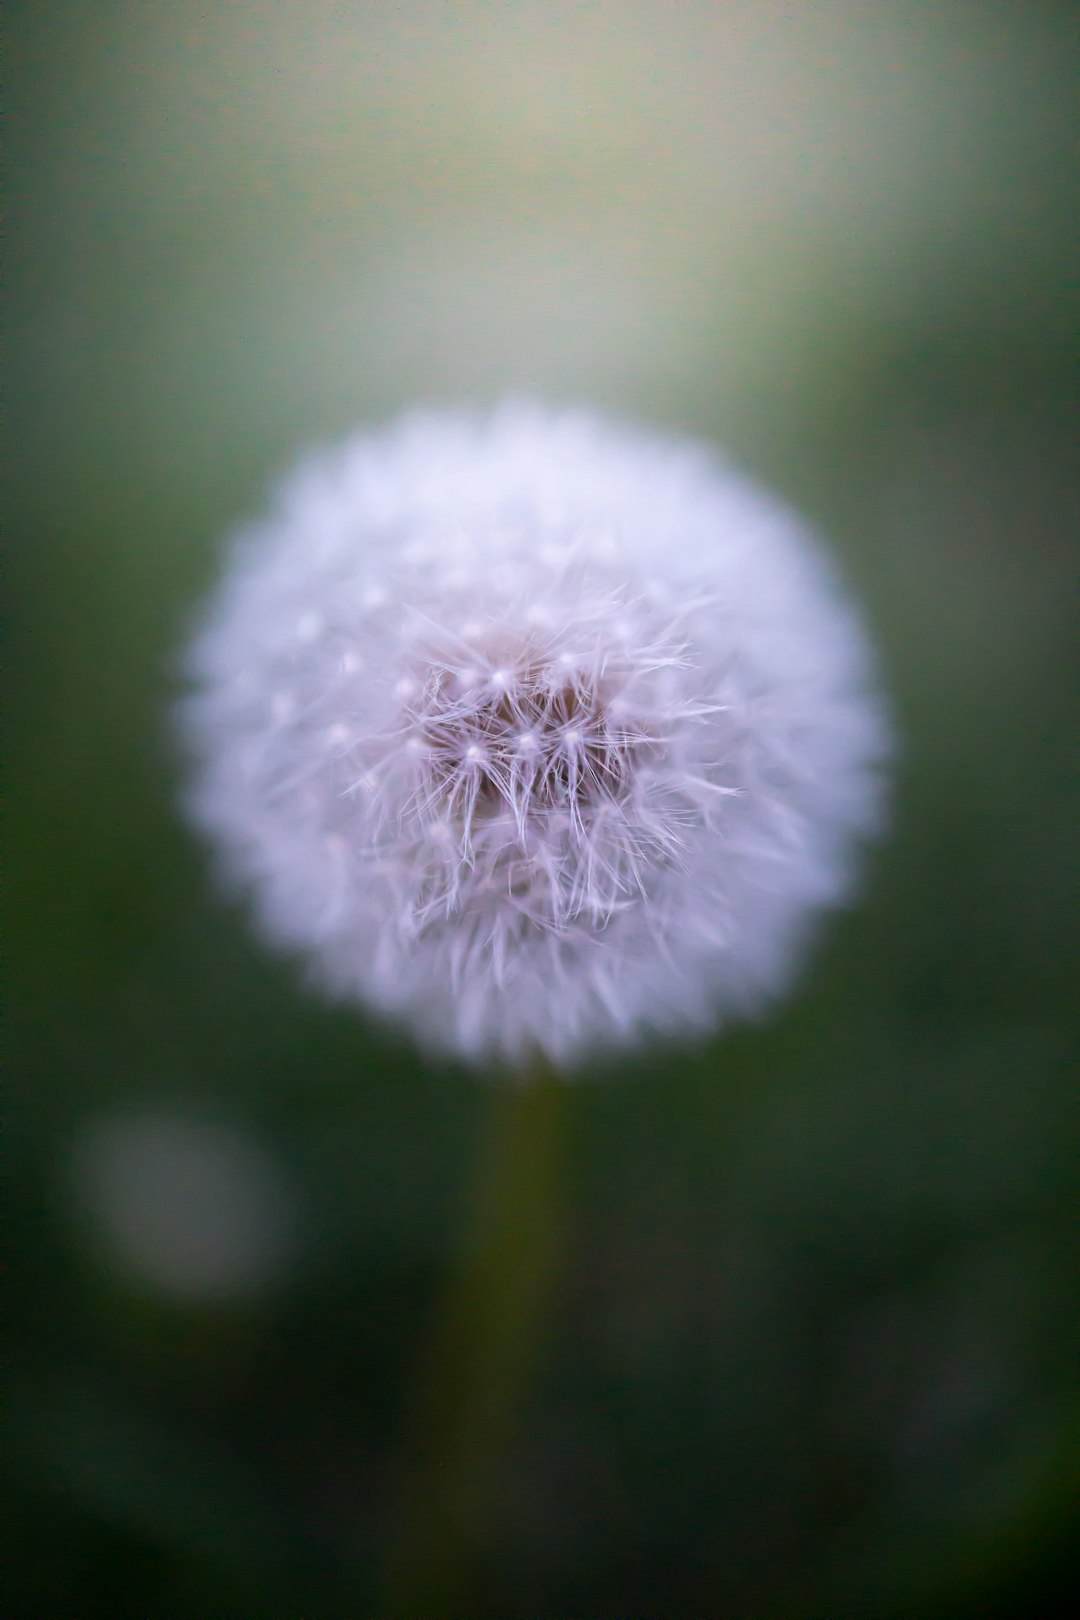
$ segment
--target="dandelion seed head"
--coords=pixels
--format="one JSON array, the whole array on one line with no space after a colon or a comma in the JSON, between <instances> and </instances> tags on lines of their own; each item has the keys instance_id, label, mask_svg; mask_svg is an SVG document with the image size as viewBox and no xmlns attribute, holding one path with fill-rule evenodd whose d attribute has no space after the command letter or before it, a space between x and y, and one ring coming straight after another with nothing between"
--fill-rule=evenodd
<instances>
[{"instance_id":1,"label":"dandelion seed head","mask_svg":"<svg viewBox=\"0 0 1080 1620\"><path fill-rule=\"evenodd\" d=\"M194 763L189 808L218 848L225 874L251 894L265 936L306 956L323 987L404 1023L422 1043L476 1061L526 1062L539 1051L562 1066L651 1034L704 1032L756 1007L788 985L812 918L849 894L855 848L879 823L886 732L866 638L817 541L780 503L698 447L653 438L585 414L509 405L486 417L420 412L299 466L265 520L239 535L191 650L183 721Z\"/></svg>"}]
</instances>

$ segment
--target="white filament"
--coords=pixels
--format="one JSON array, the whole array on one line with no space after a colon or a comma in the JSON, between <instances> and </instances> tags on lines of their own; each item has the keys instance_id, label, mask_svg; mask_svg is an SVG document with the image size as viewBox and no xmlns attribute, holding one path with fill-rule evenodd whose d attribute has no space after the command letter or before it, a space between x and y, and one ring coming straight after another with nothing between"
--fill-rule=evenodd
<instances>
[{"instance_id":1,"label":"white filament","mask_svg":"<svg viewBox=\"0 0 1080 1620\"><path fill-rule=\"evenodd\" d=\"M190 807L222 851L226 872L251 890L266 935L307 955L323 985L407 1024L423 1043L476 1060L524 1061L539 1050L561 1065L651 1032L708 1030L786 985L811 917L849 892L853 843L877 824L885 733L865 637L816 541L790 512L698 447L647 437L586 414L512 405L487 417L421 412L305 464L285 483L269 518L240 535L188 664L197 686L183 712L196 767Z\"/></svg>"}]
</instances>

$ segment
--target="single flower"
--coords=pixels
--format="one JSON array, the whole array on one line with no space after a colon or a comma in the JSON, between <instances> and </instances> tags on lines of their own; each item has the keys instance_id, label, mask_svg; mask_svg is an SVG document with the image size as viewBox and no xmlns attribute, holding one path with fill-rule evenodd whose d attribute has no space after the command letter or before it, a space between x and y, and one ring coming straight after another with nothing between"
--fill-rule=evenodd
<instances>
[{"instance_id":1,"label":"single flower","mask_svg":"<svg viewBox=\"0 0 1080 1620\"><path fill-rule=\"evenodd\" d=\"M265 936L306 956L323 986L407 1025L424 1045L478 1061L579 1063L587 1054L661 1032L698 1033L756 1007L788 984L813 917L848 894L857 842L878 824L886 732L866 636L817 540L787 508L698 446L644 435L588 414L513 404L486 416L422 412L303 463L282 486L269 516L239 535L187 662L195 686L182 711L195 769L189 807L220 850L226 874L251 892Z\"/></svg>"}]
</instances>

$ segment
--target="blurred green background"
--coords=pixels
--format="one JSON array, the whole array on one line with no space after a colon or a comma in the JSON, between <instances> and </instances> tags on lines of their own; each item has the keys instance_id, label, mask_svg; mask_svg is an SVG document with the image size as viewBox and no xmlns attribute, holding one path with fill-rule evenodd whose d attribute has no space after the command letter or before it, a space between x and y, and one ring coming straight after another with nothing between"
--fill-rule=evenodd
<instances>
[{"instance_id":1,"label":"blurred green background","mask_svg":"<svg viewBox=\"0 0 1080 1620\"><path fill-rule=\"evenodd\" d=\"M682 3L100 1L9 6L8 525L20 543L13 564L8 903L18 943L10 978L8 1451L20 1481L9 1573L19 1620L291 1620L346 1616L1006 1617L1051 1611L1071 1573L1078 1401L1069 1172L1075 1159L1077 772L1072 754L1077 418L1069 356L1080 309L1073 249L1076 7L1046 4ZM798 992L769 1022L693 1051L646 1053L620 1073L515 1099L307 996L291 966L264 956L175 812L179 773L169 729L176 651L230 526L296 451L419 400L487 401L511 389L582 402L719 441L831 535L880 641L902 739L891 836L871 861L859 906L831 924Z\"/></svg>"}]
</instances>

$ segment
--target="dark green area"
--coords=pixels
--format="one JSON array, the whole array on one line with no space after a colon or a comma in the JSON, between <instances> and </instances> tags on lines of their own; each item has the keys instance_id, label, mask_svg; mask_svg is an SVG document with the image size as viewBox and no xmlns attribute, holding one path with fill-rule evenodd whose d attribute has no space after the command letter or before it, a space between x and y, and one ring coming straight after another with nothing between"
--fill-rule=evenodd
<instances>
[{"instance_id":1,"label":"dark green area","mask_svg":"<svg viewBox=\"0 0 1080 1620\"><path fill-rule=\"evenodd\" d=\"M424 1617L1000 1617L1051 1613L1071 1577L1077 1450L1074 1206L1077 1066L1076 413L1071 343L1078 320L1068 7L821 6L788 33L768 7L665 8L147 4L10 7L8 332L12 558L9 800L9 1453L20 1484L7 1564L18 1620L295 1620L396 1612L414 1559ZM830 924L795 996L768 1021L695 1050L654 1052L565 1091L541 1119L553 1158L524 1167L505 1243L483 1241L515 1196L494 1175L500 1102L490 1086L307 996L294 967L264 955L175 811L180 772L169 730L176 651L226 530L295 450L421 398L490 398L509 388L577 399L716 439L811 514L834 542L881 645L901 740L891 834L872 857L858 906ZM110 1218L110 1141L178 1125L193 1157L188 1180ZM219 1286L180 1287L159 1244L221 1194L225 1250L249 1217L260 1241ZM720 137L693 134L714 73L722 97L749 83Z\"/></svg>"}]
</instances>

